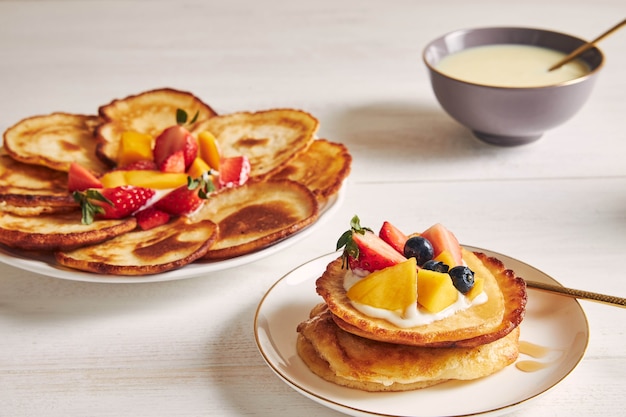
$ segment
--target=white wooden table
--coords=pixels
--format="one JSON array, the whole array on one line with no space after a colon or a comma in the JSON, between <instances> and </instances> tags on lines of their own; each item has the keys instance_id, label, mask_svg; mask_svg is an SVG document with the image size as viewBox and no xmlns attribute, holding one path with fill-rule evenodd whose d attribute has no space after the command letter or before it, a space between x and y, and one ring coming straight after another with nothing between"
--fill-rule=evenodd
<instances>
[{"instance_id":1,"label":"white wooden table","mask_svg":"<svg viewBox=\"0 0 626 417\"><path fill-rule=\"evenodd\" d=\"M466 244L493 249L534 265L567 286L626 297L626 276L623 265L626 248L626 72L626 32L613 35L599 45L608 58L591 98L577 116L532 145L516 148L499 148L480 143L442 111L432 93L420 53L427 42L445 32L464 27L507 25L533 26L559 30L590 39L624 17L626 8L622 0L488 1L368 1L320 0L313 2L267 1L12 1L0 0L0 127L2 131L23 117L57 111L93 114L101 103L164 85L193 92L221 113L291 106L312 112L321 122L320 136L347 144L355 160L343 204L336 215L309 237L283 251L250 264L196 278L151 284L104 284L55 279L0 264L0 416L214 416L340 415L294 392L274 375L258 353L253 334L254 313L262 296L277 279L303 262L330 251L354 213L376 228L386 219L411 232L441 221ZM555 388L512 415L517 416L624 416L626 385L626 311L581 300L591 331L588 349L580 365Z\"/></svg>"}]
</instances>

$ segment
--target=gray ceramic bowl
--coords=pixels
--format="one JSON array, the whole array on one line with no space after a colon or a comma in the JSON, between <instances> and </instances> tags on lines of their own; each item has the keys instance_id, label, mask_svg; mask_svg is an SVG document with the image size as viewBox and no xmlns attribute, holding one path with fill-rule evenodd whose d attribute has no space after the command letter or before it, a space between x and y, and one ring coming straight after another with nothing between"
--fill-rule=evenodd
<instances>
[{"instance_id":1,"label":"gray ceramic bowl","mask_svg":"<svg viewBox=\"0 0 626 417\"><path fill-rule=\"evenodd\" d=\"M495 44L525 44L545 47L568 53L572 51L585 42L581 39L561 33L541 29L508 27L494 27L459 30L449 33L433 41L424 48L423 59L428 68L432 87L437 99L446 112L458 122L472 130L475 136L486 142L503 146L515 146L532 142L540 138L544 132L561 124L572 117L584 104L589 96L604 60L602 52L594 46L579 57L592 69L589 73L576 79L558 84L542 87L494 87L462 81L443 74L435 68L441 59L448 55L471 47Z\"/></svg>"}]
</instances>

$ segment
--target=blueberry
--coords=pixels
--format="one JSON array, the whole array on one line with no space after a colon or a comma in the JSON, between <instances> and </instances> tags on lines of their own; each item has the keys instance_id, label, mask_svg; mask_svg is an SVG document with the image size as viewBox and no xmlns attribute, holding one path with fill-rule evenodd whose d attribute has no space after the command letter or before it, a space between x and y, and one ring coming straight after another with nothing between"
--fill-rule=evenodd
<instances>
[{"instance_id":1,"label":"blueberry","mask_svg":"<svg viewBox=\"0 0 626 417\"><path fill-rule=\"evenodd\" d=\"M430 241L420 236L413 236L408 239L405 244L403 252L405 257L409 258L413 257L416 258L417 265L421 266L427 261L431 260L434 256L434 250L432 245Z\"/></svg>"},{"instance_id":2,"label":"blueberry","mask_svg":"<svg viewBox=\"0 0 626 417\"><path fill-rule=\"evenodd\" d=\"M424 263L421 267L424 269L430 270L443 273L447 273L449 269L449 266L442 262L441 261L429 260Z\"/></svg>"},{"instance_id":3,"label":"blueberry","mask_svg":"<svg viewBox=\"0 0 626 417\"><path fill-rule=\"evenodd\" d=\"M472 288L474 284L474 272L465 266L456 266L449 270L448 272L456 289L462 293L467 294Z\"/></svg>"}]
</instances>

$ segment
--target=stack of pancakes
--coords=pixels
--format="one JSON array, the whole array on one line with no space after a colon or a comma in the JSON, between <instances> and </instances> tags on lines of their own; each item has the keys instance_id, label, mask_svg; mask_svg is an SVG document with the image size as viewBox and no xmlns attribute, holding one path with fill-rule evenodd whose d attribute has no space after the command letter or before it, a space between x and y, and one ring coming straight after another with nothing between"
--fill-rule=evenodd
<instances>
[{"instance_id":1,"label":"stack of pancakes","mask_svg":"<svg viewBox=\"0 0 626 417\"><path fill-rule=\"evenodd\" d=\"M515 362L519 353L519 326L524 316L526 301L526 289L524 280L508 269L496 258L463 250L463 258L468 267L485 280L484 290L489 298L486 303L472 306L453 315L425 325L406 328L400 328L385 320L370 317L355 309L347 297L343 282L347 270L342 267L342 258L332 261L316 283L318 293L325 301L312 309L309 319L298 325L297 351L300 357L314 373L327 380L340 385L367 391L405 391L427 387L450 380L472 380L492 374Z\"/></svg>"},{"instance_id":2,"label":"stack of pancakes","mask_svg":"<svg viewBox=\"0 0 626 417\"><path fill-rule=\"evenodd\" d=\"M99 107L97 115L58 113L29 117L18 122L4 132L0 163L0 244L13 251L41 251L52 253L59 264L76 269L106 274L127 275L153 274L181 267L193 261L231 258L259 250L280 241L315 222L326 204L339 190L351 167L351 156L344 145L315 137L320 122L309 113L294 109L277 109L219 115L207 104L191 93L163 87L116 100ZM116 220L98 220L88 225L82 224L80 208L67 190L67 173L72 162L77 162L98 176L117 167L117 159L122 133L132 131L156 136L166 128L176 124L178 109L184 110L192 121L187 127L194 136L206 130L216 136L223 157L246 155L251 162L250 181L237 188L225 188L210 197L199 211L146 231L138 230L134 217Z\"/></svg>"}]
</instances>

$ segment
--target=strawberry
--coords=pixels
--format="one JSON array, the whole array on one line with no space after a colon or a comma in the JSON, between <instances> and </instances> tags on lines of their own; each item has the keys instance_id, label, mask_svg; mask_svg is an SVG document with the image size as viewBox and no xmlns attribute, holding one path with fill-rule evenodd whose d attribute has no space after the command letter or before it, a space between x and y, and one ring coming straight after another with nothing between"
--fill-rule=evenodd
<instances>
[{"instance_id":1,"label":"strawberry","mask_svg":"<svg viewBox=\"0 0 626 417\"><path fill-rule=\"evenodd\" d=\"M161 172L178 173L184 173L186 169L185 168L185 160L183 151L177 151L170 155L166 158L158 165Z\"/></svg>"},{"instance_id":2,"label":"strawberry","mask_svg":"<svg viewBox=\"0 0 626 417\"><path fill-rule=\"evenodd\" d=\"M344 268L346 261L350 269L355 269L360 268L371 272L395 265L406 260L404 256L399 253L391 246L374 233L370 228L365 227L361 227L358 216L354 216L351 222L351 229L343 233L337 243L337 250L344 246L344 251L342 255L344 262Z\"/></svg>"},{"instance_id":3,"label":"strawberry","mask_svg":"<svg viewBox=\"0 0 626 417\"><path fill-rule=\"evenodd\" d=\"M213 184L209 179L208 183L201 179L194 179L188 178L188 185L179 187L171 191L155 203L154 207L172 215L181 215L188 214L196 210L202 205L208 194L214 189Z\"/></svg>"},{"instance_id":4,"label":"strawberry","mask_svg":"<svg viewBox=\"0 0 626 417\"><path fill-rule=\"evenodd\" d=\"M137 221L138 226L143 230L147 230L167 223L171 218L170 214L169 214L152 206L145 209L139 211L135 213L135 217Z\"/></svg>"},{"instance_id":5,"label":"strawberry","mask_svg":"<svg viewBox=\"0 0 626 417\"><path fill-rule=\"evenodd\" d=\"M390 245L397 251L401 254L404 254L404 246L409 237L403 233L403 232L389 222L385 221L382 226L379 232L379 236L383 240Z\"/></svg>"},{"instance_id":6,"label":"strawberry","mask_svg":"<svg viewBox=\"0 0 626 417\"><path fill-rule=\"evenodd\" d=\"M116 170L122 170L126 171L137 170L158 170L158 167L154 161L150 160L139 160L130 163L121 167L116 168Z\"/></svg>"},{"instance_id":7,"label":"strawberry","mask_svg":"<svg viewBox=\"0 0 626 417\"><path fill-rule=\"evenodd\" d=\"M449 251L456 265L463 265L461 246L455 235L441 224L437 223L426 230L420 235L432 243L434 251L434 257L436 257L444 251Z\"/></svg>"},{"instance_id":8,"label":"strawberry","mask_svg":"<svg viewBox=\"0 0 626 417\"><path fill-rule=\"evenodd\" d=\"M182 151L184 156L184 163L185 167L183 172L189 167L198 154L198 143L196 138L192 136L190 132L185 128L179 125L174 125L164 130L160 135L156 137L153 152L154 160L159 167L168 157L177 152Z\"/></svg>"},{"instance_id":9,"label":"strawberry","mask_svg":"<svg viewBox=\"0 0 626 417\"><path fill-rule=\"evenodd\" d=\"M155 194L154 190L148 188L131 186L120 186L113 188L106 188L99 190L90 189L84 192L75 191L73 194L74 200L81 204L82 212L82 223L87 224L93 223L94 217L108 219L118 219L128 217L145 205L148 200Z\"/></svg>"},{"instance_id":10,"label":"strawberry","mask_svg":"<svg viewBox=\"0 0 626 417\"><path fill-rule=\"evenodd\" d=\"M251 168L249 160L246 156L242 155L236 157L224 158L220 161L219 174L218 180L220 188L227 187L231 187L243 185L248 179L250 174Z\"/></svg>"},{"instance_id":11,"label":"strawberry","mask_svg":"<svg viewBox=\"0 0 626 417\"><path fill-rule=\"evenodd\" d=\"M82 191L92 188L102 188L103 186L101 181L96 176L83 166L75 162L71 162L68 174L68 188L69 192Z\"/></svg>"}]
</instances>

